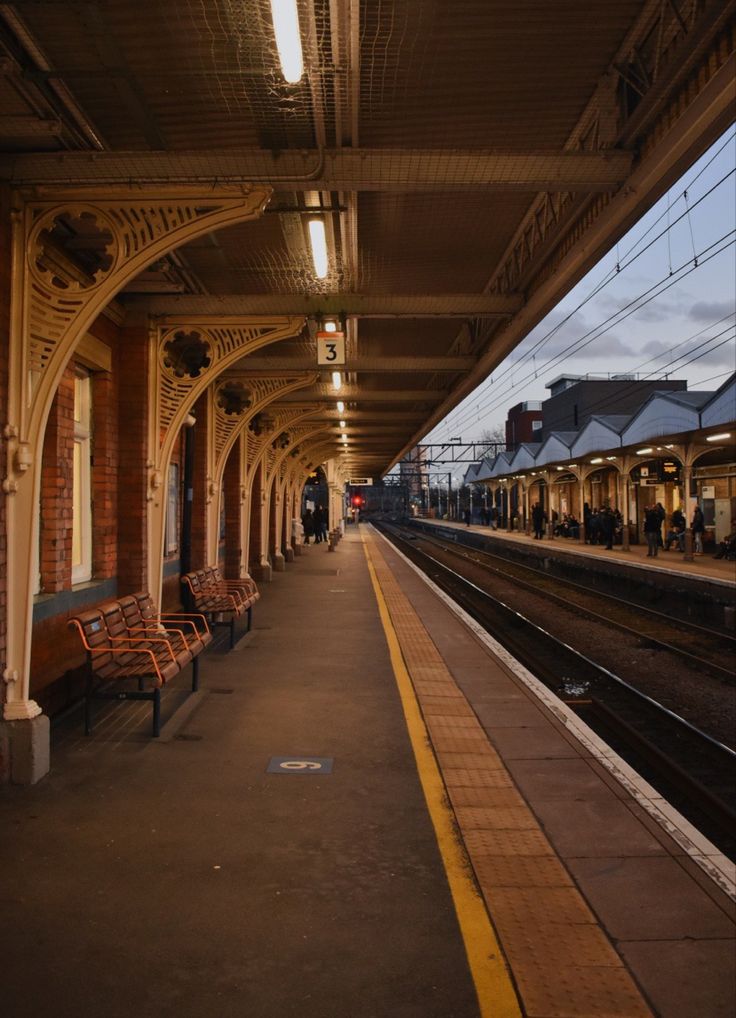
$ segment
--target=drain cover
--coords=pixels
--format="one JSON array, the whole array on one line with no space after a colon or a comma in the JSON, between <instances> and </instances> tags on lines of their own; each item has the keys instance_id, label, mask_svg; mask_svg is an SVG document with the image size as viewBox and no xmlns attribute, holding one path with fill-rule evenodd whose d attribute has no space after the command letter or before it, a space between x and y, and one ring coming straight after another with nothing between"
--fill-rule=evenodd
<instances>
[{"instance_id":1,"label":"drain cover","mask_svg":"<svg viewBox=\"0 0 736 1018\"><path fill-rule=\"evenodd\" d=\"M327 774L332 772L334 758L317 758L294 756L286 756L282 757L272 757L269 762L266 773L297 774Z\"/></svg>"}]
</instances>

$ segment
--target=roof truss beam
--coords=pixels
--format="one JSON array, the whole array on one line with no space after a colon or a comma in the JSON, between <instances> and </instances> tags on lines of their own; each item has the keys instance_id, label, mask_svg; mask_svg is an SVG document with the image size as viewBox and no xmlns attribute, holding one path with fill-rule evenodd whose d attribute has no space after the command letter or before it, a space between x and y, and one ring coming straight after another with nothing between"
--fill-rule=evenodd
<instances>
[{"instance_id":1,"label":"roof truss beam","mask_svg":"<svg viewBox=\"0 0 736 1018\"><path fill-rule=\"evenodd\" d=\"M219 183L264 182L287 191L435 191L458 190L603 192L618 189L630 172L633 154L624 150L610 149L598 152L567 151L554 153L533 151L361 149L289 150L277 154L258 149L212 151L96 152L70 152L47 154L11 155L0 157L0 178L19 185L72 183L76 185L125 184L135 180L136 186L210 181Z\"/></svg>"},{"instance_id":2,"label":"roof truss beam","mask_svg":"<svg viewBox=\"0 0 736 1018\"><path fill-rule=\"evenodd\" d=\"M383 356L362 356L348 359L347 364L339 366L342 372L374 373L457 373L471 370L475 365L475 358L458 356L430 357L415 356L393 353ZM250 356L242 363L242 372L253 375L260 374L277 375L282 372L289 374L317 368L315 353L310 356L296 356L279 360Z\"/></svg>"},{"instance_id":3,"label":"roof truss beam","mask_svg":"<svg viewBox=\"0 0 736 1018\"><path fill-rule=\"evenodd\" d=\"M130 310L163 317L171 324L188 324L205 317L217 319L218 324L238 325L238 316L269 315L341 316L369 318L484 318L509 317L521 309L523 302L522 294L457 293L370 295L354 293L328 294L297 294L198 295L135 297L125 299L125 307Z\"/></svg>"}]
</instances>

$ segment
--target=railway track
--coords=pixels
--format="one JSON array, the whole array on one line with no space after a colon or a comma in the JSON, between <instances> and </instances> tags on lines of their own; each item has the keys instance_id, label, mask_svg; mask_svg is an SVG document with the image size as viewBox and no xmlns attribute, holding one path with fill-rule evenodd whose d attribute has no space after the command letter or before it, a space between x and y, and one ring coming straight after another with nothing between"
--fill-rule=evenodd
<instances>
[{"instance_id":1,"label":"railway track","mask_svg":"<svg viewBox=\"0 0 736 1018\"><path fill-rule=\"evenodd\" d=\"M535 675L581 717L670 802L730 858L736 858L736 790L734 786L736 753L642 692L488 592L462 572L472 563L455 547L443 548L444 562L431 553L433 541L413 541L404 529L382 525L380 529L412 560ZM446 560L451 552L455 557L455 567Z\"/></svg>"},{"instance_id":2,"label":"railway track","mask_svg":"<svg viewBox=\"0 0 736 1018\"><path fill-rule=\"evenodd\" d=\"M496 576L537 594L543 593L545 597L583 616L630 634L647 645L668 651L688 660L699 668L730 684L735 684L736 637L729 633L694 623L679 616L674 617L639 604L562 578L549 576L532 567L508 560L491 552L467 547L421 533L421 542L432 544L479 566Z\"/></svg>"}]
</instances>

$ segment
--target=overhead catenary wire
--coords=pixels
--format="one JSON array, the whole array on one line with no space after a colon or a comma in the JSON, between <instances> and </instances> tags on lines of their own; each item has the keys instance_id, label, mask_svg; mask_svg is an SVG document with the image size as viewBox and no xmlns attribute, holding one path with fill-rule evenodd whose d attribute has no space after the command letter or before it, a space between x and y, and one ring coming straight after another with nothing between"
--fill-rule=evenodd
<instances>
[{"instance_id":1,"label":"overhead catenary wire","mask_svg":"<svg viewBox=\"0 0 736 1018\"><path fill-rule=\"evenodd\" d=\"M605 286L616 278L617 272L609 272L605 278L574 308L559 322L549 330L516 360L510 362L509 366L496 375L496 386L537 353L539 349L555 336L582 308L598 295ZM654 237L642 250L619 266L621 272L629 267L680 221L689 215L689 209L668 225L666 230ZM736 169L732 169L703 194L691 208L696 207L736 173ZM448 432L462 427L468 422L466 418L459 420L448 416L447 423ZM490 381L476 392L476 398L482 397L494 382ZM672 270L670 265L667 279L680 270ZM697 255L694 251L693 259L697 268Z\"/></svg>"},{"instance_id":2,"label":"overhead catenary wire","mask_svg":"<svg viewBox=\"0 0 736 1018\"><path fill-rule=\"evenodd\" d=\"M664 218L668 218L672 205L671 203L624 254L622 262L617 245L615 266L599 281L580 303L541 337L524 353L520 359L512 362L499 373L495 372L495 382L496 386L532 356L581 310L587 304L592 300L623 271L628 268L660 239L676 226L682 220L689 217L691 212L709 197L731 177L736 170L731 169L712 185L691 205L686 201L685 211L673 221L668 219L667 228L656 235L640 250L635 251ZM686 194L703 174L708 170L721 153L736 137L736 132L732 132L691 179L675 200L684 199ZM465 426L472 416L461 410L462 418L448 416L445 423L447 434ZM490 380L479 387L474 396L475 400L480 401L494 383L494 375ZM694 259L698 256L694 251Z\"/></svg>"},{"instance_id":3,"label":"overhead catenary wire","mask_svg":"<svg viewBox=\"0 0 736 1018\"><path fill-rule=\"evenodd\" d=\"M736 232L732 230L701 251L697 264L690 258L675 269L672 276L665 276L643 291L621 308L589 330L543 364L537 371L546 370L557 365L568 357L579 352L595 340L599 338L613 326L619 324L685 278L692 272L733 245L733 238L722 244ZM464 411L460 417L448 418L448 427L454 430L459 430L472 419L477 412L477 407L482 405L482 414L478 418L478 422L503 405L507 397L522 385L533 379L534 372L532 371L519 378L512 379L512 383L494 395L492 403L480 404L476 403L476 408ZM520 362L514 362L512 368L506 372L506 376L518 370ZM724 245L718 249L712 250L720 244Z\"/></svg>"}]
</instances>

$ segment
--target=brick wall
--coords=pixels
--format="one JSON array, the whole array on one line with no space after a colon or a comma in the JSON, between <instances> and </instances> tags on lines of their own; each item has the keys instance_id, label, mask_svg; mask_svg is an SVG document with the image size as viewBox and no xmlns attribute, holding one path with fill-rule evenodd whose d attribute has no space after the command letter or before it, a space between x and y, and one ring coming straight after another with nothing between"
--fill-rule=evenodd
<instances>
[{"instance_id":1,"label":"brick wall","mask_svg":"<svg viewBox=\"0 0 736 1018\"><path fill-rule=\"evenodd\" d=\"M207 514L207 455L208 439L207 396L205 392L196 403L192 412L196 419L196 423L193 480L191 550L192 570L200 569L205 565Z\"/></svg>"},{"instance_id":2,"label":"brick wall","mask_svg":"<svg viewBox=\"0 0 736 1018\"><path fill-rule=\"evenodd\" d=\"M119 392L118 434L119 454L119 486L117 494L118 541L119 556L118 575L118 589L121 595L148 588L147 563L147 472L145 467L147 447L148 335L145 327L120 329L119 358L117 363Z\"/></svg>"},{"instance_id":3,"label":"brick wall","mask_svg":"<svg viewBox=\"0 0 736 1018\"><path fill-rule=\"evenodd\" d=\"M241 546L240 516L241 512L240 495L240 437L234 444L225 467L224 478L225 522L225 543L224 568L228 577L235 578L239 577L242 550Z\"/></svg>"},{"instance_id":4,"label":"brick wall","mask_svg":"<svg viewBox=\"0 0 736 1018\"><path fill-rule=\"evenodd\" d=\"M39 560L41 580L40 589L43 594L57 593L71 587L72 541L72 499L74 432L74 394L75 370L73 365L69 365L63 374L49 414L44 440L41 482L41 507Z\"/></svg>"},{"instance_id":5,"label":"brick wall","mask_svg":"<svg viewBox=\"0 0 736 1018\"><path fill-rule=\"evenodd\" d=\"M262 500L261 496L262 486L262 469L260 465L256 469L251 488L250 512L249 551L249 574L258 568L260 564L262 514Z\"/></svg>"}]
</instances>

